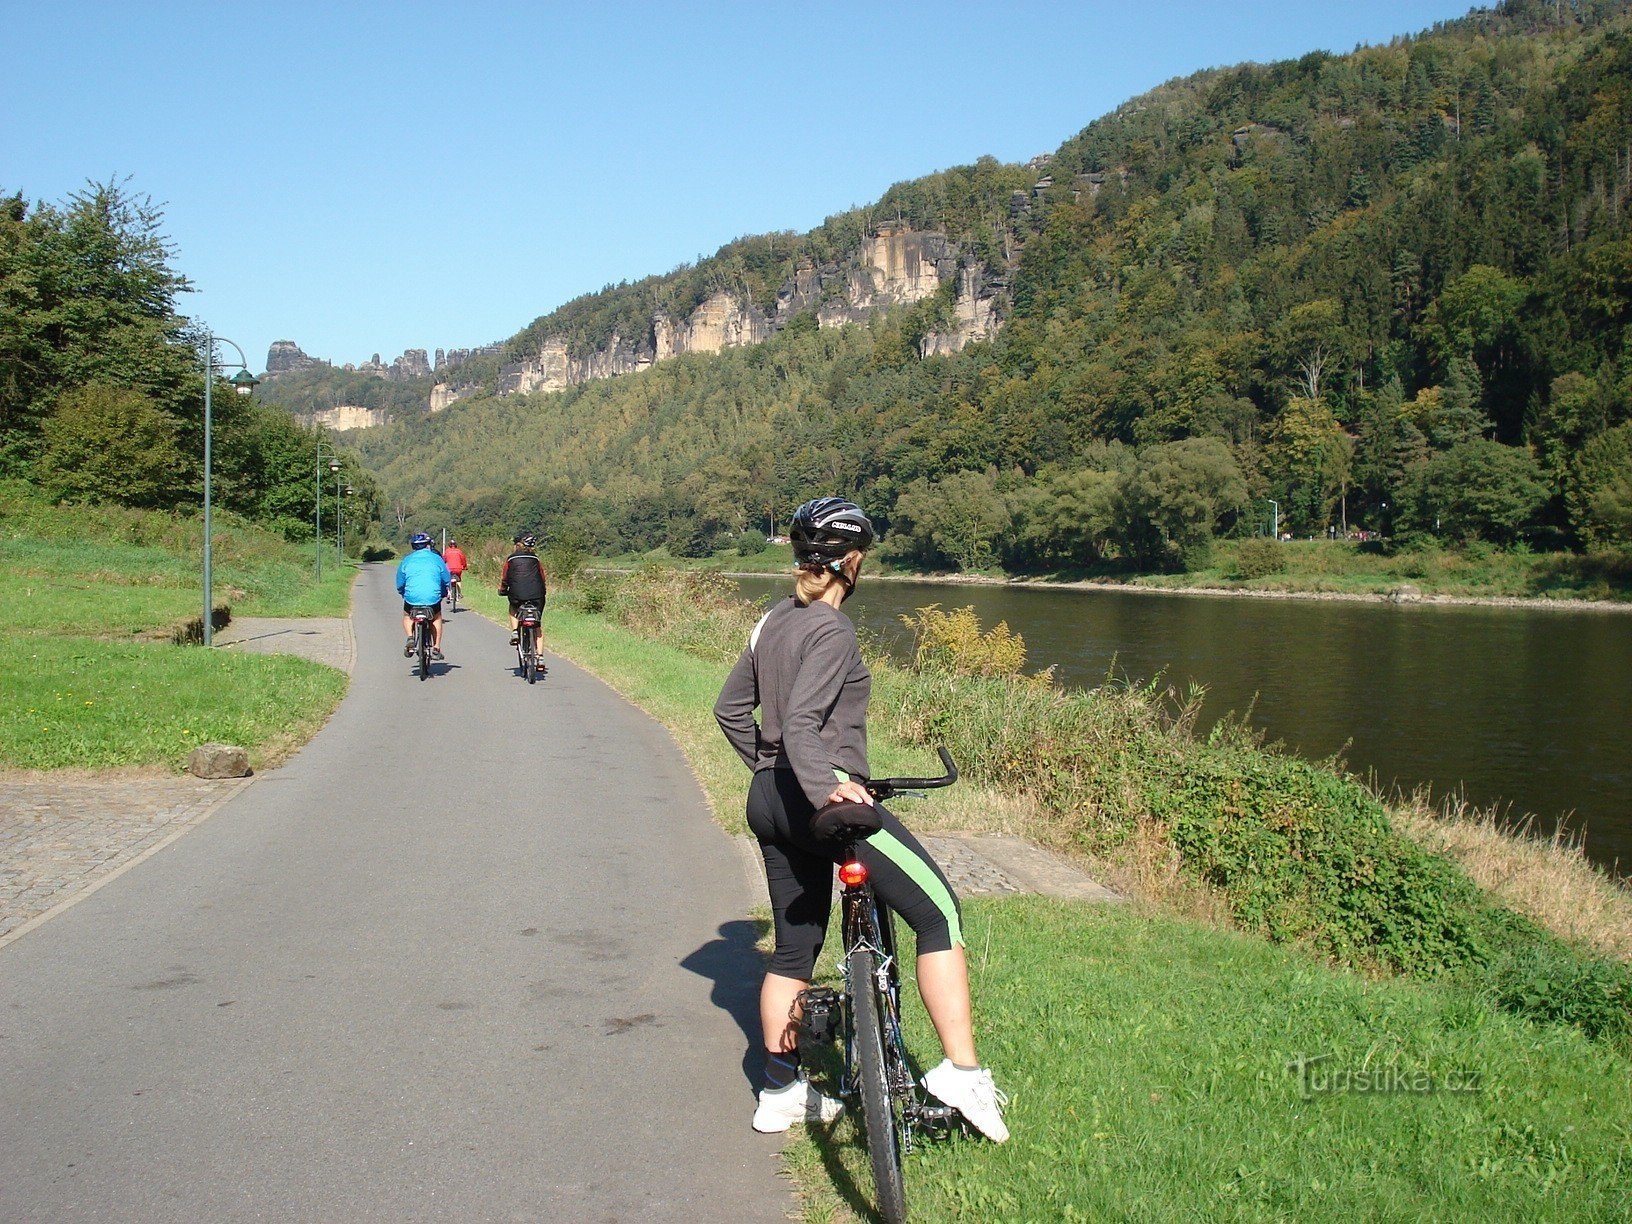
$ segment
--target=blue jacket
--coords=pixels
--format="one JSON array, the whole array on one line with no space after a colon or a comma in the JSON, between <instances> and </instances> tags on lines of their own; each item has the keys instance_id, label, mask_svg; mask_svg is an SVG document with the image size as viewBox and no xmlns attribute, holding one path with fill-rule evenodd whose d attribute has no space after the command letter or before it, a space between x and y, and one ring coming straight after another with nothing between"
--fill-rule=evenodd
<instances>
[{"instance_id":1,"label":"blue jacket","mask_svg":"<svg viewBox=\"0 0 1632 1224\"><path fill-rule=\"evenodd\" d=\"M412 551L403 558L396 571L396 589L408 604L426 606L439 603L446 595L450 582L450 573L442 559L435 551L428 547Z\"/></svg>"}]
</instances>

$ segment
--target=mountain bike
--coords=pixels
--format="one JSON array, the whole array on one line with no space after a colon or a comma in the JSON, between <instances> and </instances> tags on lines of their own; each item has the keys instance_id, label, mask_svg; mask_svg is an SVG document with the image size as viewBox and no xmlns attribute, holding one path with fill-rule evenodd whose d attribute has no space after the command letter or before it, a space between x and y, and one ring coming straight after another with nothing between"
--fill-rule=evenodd
<instances>
[{"instance_id":1,"label":"mountain bike","mask_svg":"<svg viewBox=\"0 0 1632 1224\"><path fill-rule=\"evenodd\" d=\"M844 1051L841 1095L860 1098L863 1128L880 1216L893 1224L907 1219L902 1161L912 1151L917 1134L944 1134L962 1118L956 1109L935 1103L919 1085L908 1058L901 1030L899 970L891 912L874 894L865 865L857 857L854 846L877 828L846 826L835 835L845 849L839 860L843 934L840 990L814 986L800 993L803 1029L815 1042L829 1041L842 1032ZM936 749L946 772L938 778L888 778L871 780L865 787L876 800L922 796L919 792L951 785L959 777L954 761L944 747Z\"/></svg>"},{"instance_id":2,"label":"mountain bike","mask_svg":"<svg viewBox=\"0 0 1632 1224\"><path fill-rule=\"evenodd\" d=\"M539 632L541 609L538 604L524 603L517 606L517 654L520 671L530 685L536 683L539 672L544 669L539 656Z\"/></svg>"},{"instance_id":3,"label":"mountain bike","mask_svg":"<svg viewBox=\"0 0 1632 1224\"><path fill-rule=\"evenodd\" d=\"M415 605L411 612L413 631L412 655L416 660L416 668L420 680L424 681L429 676L433 635L432 618L435 609L430 606L421 606Z\"/></svg>"}]
</instances>

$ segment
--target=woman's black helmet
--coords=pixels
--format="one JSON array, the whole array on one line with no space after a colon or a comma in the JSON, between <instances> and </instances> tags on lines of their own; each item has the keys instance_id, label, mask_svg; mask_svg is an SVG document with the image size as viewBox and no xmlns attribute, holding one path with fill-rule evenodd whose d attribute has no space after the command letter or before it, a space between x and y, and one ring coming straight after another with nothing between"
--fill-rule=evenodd
<instances>
[{"instance_id":1,"label":"woman's black helmet","mask_svg":"<svg viewBox=\"0 0 1632 1224\"><path fill-rule=\"evenodd\" d=\"M825 497L807 501L796 510L790 523L789 534L795 559L800 564L835 562L854 550L867 550L874 542L874 529L866 514L852 502L838 497Z\"/></svg>"}]
</instances>

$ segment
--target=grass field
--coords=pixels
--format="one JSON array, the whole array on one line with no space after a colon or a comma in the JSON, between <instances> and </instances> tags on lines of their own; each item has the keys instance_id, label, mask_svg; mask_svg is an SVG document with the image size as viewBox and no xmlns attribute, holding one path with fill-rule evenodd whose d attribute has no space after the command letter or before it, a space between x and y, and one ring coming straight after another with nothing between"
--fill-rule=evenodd
<instances>
[{"instance_id":1,"label":"grass field","mask_svg":"<svg viewBox=\"0 0 1632 1224\"><path fill-rule=\"evenodd\" d=\"M201 525L196 519L110 507L59 507L42 502L25 485L0 483L0 564L11 583L0 650L0 765L34 769L152 765L180 768L192 746L213 740L244 745L257 767L275 760L315 732L338 704L347 683L342 673L305 660L209 651L168 644L177 631L202 618ZM345 615L354 569L330 565L319 584L313 577L312 552L227 515L213 534L215 603L243 616Z\"/></svg>"},{"instance_id":2,"label":"grass field","mask_svg":"<svg viewBox=\"0 0 1632 1224\"><path fill-rule=\"evenodd\" d=\"M1632 1100L1624 1091L1629 1065L1573 1033L1503 1016L1458 993L1403 981L1368 981L1250 937L1136 909L1027 899L970 903L966 908L981 1054L1010 1096L1011 1142L1000 1147L962 1138L923 1146L908 1159L908 1190L915 1217L930 1220L1624 1220L1632 1206ZM870 1180L853 1125L843 1122L795 1140L787 1157L807 1197L807 1219L869 1218ZM911 1051L924 1066L939 1060L937 1047L914 997L908 1009Z\"/></svg>"},{"instance_id":3,"label":"grass field","mask_svg":"<svg viewBox=\"0 0 1632 1224\"><path fill-rule=\"evenodd\" d=\"M1301 947L1285 947L1146 904L1098 907L1030 899L970 902L966 910L981 1053L1011 1096L1012 1141L1001 1148L966 1140L923 1148L909 1160L909 1192L921 1219L1066 1220L1625 1219L1632 1208L1632 1106L1624 1090L1632 1065L1623 1051L1566 1027L1528 1022L1465 987L1395 978L1380 980L1329 965ZM724 667L575 609L572 594L555 594L545 615L546 645L585 665L671 727L726 827L739 833L746 776L709 716ZM854 1126L796 1137L785 1151L810 1220L869 1218L870 1183ZM966 782L909 811L917 826L1006 828L1007 797ZM880 774L928 767L922 749L895 738L881 715L869 746ZM911 1051L927 1067L939 1057L915 995L908 991ZM502 615L502 603L470 582L477 607ZM1286 1067L1305 1058L1306 1083Z\"/></svg>"}]
</instances>

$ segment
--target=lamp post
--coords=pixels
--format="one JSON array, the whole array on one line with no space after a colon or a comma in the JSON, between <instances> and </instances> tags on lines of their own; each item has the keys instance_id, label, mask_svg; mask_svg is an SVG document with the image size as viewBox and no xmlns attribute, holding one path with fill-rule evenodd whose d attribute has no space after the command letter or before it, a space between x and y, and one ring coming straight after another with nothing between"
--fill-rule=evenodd
<instances>
[{"instance_id":1,"label":"lamp post","mask_svg":"<svg viewBox=\"0 0 1632 1224\"><path fill-rule=\"evenodd\" d=\"M328 452L330 470L335 474L338 494L340 463L337 452L330 446L320 440L317 444L314 509L314 574L317 581L321 582L321 553L322 545L321 522L321 480L325 451Z\"/></svg>"},{"instance_id":2,"label":"lamp post","mask_svg":"<svg viewBox=\"0 0 1632 1224\"><path fill-rule=\"evenodd\" d=\"M238 395L246 397L259 382L250 372L243 350L233 341L206 332L204 336L205 371L204 376L203 529L203 599L202 636L205 647L213 646L213 576L211 500L212 484L212 434L213 430L212 393L216 370L222 366L215 358L215 347L218 342L229 344L238 353L237 372L228 380Z\"/></svg>"},{"instance_id":3,"label":"lamp post","mask_svg":"<svg viewBox=\"0 0 1632 1224\"><path fill-rule=\"evenodd\" d=\"M1278 527L1278 518L1279 506L1277 500L1265 498L1272 507L1272 537L1278 542L1280 538Z\"/></svg>"},{"instance_id":4,"label":"lamp post","mask_svg":"<svg viewBox=\"0 0 1632 1224\"><path fill-rule=\"evenodd\" d=\"M340 496L353 496L353 486L347 485L341 490L337 490L337 544L338 564L344 565L343 511L343 504L340 500Z\"/></svg>"}]
</instances>

